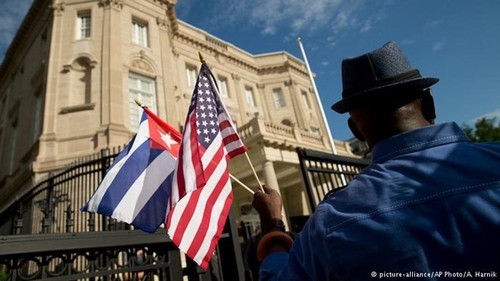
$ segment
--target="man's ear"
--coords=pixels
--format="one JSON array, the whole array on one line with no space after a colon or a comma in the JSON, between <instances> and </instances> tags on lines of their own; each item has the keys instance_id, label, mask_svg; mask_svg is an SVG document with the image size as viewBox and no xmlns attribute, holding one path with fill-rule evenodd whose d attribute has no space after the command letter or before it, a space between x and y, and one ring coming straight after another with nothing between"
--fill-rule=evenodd
<instances>
[{"instance_id":1,"label":"man's ear","mask_svg":"<svg viewBox=\"0 0 500 281\"><path fill-rule=\"evenodd\" d=\"M434 124L434 120L436 119L436 115L434 102L432 94L430 89L428 89L424 90L425 94L423 96L421 100L422 104L422 113L425 119L432 124Z\"/></svg>"},{"instance_id":2,"label":"man's ear","mask_svg":"<svg viewBox=\"0 0 500 281\"><path fill-rule=\"evenodd\" d=\"M353 118L349 118L348 121L348 125L351 131L355 137L361 141L365 141L365 139L364 137L359 130L352 119Z\"/></svg>"}]
</instances>

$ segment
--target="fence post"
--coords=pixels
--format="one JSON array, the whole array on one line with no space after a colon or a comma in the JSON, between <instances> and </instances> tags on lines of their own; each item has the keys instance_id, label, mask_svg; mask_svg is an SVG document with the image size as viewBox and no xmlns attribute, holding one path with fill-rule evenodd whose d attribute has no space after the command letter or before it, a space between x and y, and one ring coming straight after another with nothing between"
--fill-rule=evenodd
<instances>
[{"instance_id":1,"label":"fence post","mask_svg":"<svg viewBox=\"0 0 500 281\"><path fill-rule=\"evenodd\" d=\"M108 157L109 153L109 148L105 148L100 150L100 177L99 182L101 182L104 178L108 169L109 165L109 161ZM106 216L102 216L101 225L101 230L104 231L108 230L108 219Z\"/></svg>"},{"instance_id":2,"label":"fence post","mask_svg":"<svg viewBox=\"0 0 500 281\"><path fill-rule=\"evenodd\" d=\"M186 264L185 273L188 278L189 281L212 281L210 271L203 271L198 265L198 264L188 257L186 257Z\"/></svg>"},{"instance_id":3,"label":"fence post","mask_svg":"<svg viewBox=\"0 0 500 281\"><path fill-rule=\"evenodd\" d=\"M65 212L67 217L66 218L66 232L68 233L72 232L72 228L73 228L74 221L72 217L72 215L74 212L72 209L72 208L71 204L68 204L68 205Z\"/></svg>"},{"instance_id":4,"label":"fence post","mask_svg":"<svg viewBox=\"0 0 500 281\"><path fill-rule=\"evenodd\" d=\"M100 150L101 168L100 166L101 174L101 180L103 179L109 167L109 149L107 148L103 149Z\"/></svg>"},{"instance_id":5,"label":"fence post","mask_svg":"<svg viewBox=\"0 0 500 281\"><path fill-rule=\"evenodd\" d=\"M89 233L90 232L94 232L95 230L95 213L89 213L88 224Z\"/></svg>"},{"instance_id":6,"label":"fence post","mask_svg":"<svg viewBox=\"0 0 500 281\"><path fill-rule=\"evenodd\" d=\"M298 156L301 170L308 197L311 213L313 213L314 212L316 208L314 200L313 191L313 187L311 183L311 181L305 161L306 153L304 149L299 147L298 146L296 150Z\"/></svg>"},{"instance_id":7,"label":"fence post","mask_svg":"<svg viewBox=\"0 0 500 281\"><path fill-rule=\"evenodd\" d=\"M50 227L52 223L53 201L54 178L54 176L53 175L50 171L47 177L49 177L45 207L42 211L44 215L43 219L42 220L42 233L49 233Z\"/></svg>"},{"instance_id":8,"label":"fence post","mask_svg":"<svg viewBox=\"0 0 500 281\"><path fill-rule=\"evenodd\" d=\"M20 235L22 232L24 222L23 215L24 214L22 200L19 203L19 208L16 213L17 213L17 219L15 220L14 229L14 234L16 235Z\"/></svg>"}]
</instances>

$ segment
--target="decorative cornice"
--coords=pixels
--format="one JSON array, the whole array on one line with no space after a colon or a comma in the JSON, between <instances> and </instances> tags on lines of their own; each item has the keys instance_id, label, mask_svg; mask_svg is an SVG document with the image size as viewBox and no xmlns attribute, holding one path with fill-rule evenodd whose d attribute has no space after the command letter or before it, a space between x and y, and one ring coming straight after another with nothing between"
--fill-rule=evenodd
<instances>
[{"instance_id":1,"label":"decorative cornice","mask_svg":"<svg viewBox=\"0 0 500 281\"><path fill-rule=\"evenodd\" d=\"M104 7L106 8L110 7L116 10L121 10L123 7L123 0L99 0L99 5L100 7Z\"/></svg>"},{"instance_id":2,"label":"decorative cornice","mask_svg":"<svg viewBox=\"0 0 500 281\"><path fill-rule=\"evenodd\" d=\"M170 22L170 27L172 31L172 35L178 32L178 25L177 18L176 14L175 9L176 0L170 0L172 1L167 1L167 10L166 14Z\"/></svg>"},{"instance_id":3,"label":"decorative cornice","mask_svg":"<svg viewBox=\"0 0 500 281\"><path fill-rule=\"evenodd\" d=\"M203 52L213 54L211 55L219 54L224 57L225 57L225 61L230 62L231 64L246 68L247 69L256 73L260 70L254 65L230 55L227 54L227 52L220 52L219 49L208 43L186 35L179 32L175 32L175 37L182 41L202 50Z\"/></svg>"},{"instance_id":4,"label":"decorative cornice","mask_svg":"<svg viewBox=\"0 0 500 281\"><path fill-rule=\"evenodd\" d=\"M62 107L59 112L59 114L65 114L82 111L89 110L93 110L95 107L95 103L88 103L84 104L69 106Z\"/></svg>"},{"instance_id":5,"label":"decorative cornice","mask_svg":"<svg viewBox=\"0 0 500 281\"><path fill-rule=\"evenodd\" d=\"M188 33L184 33L180 30L177 27L173 32L175 39L190 45L199 50L208 53L216 58L219 63L225 62L248 70L259 75L265 75L286 72L293 72L305 77L309 76L306 69L301 61L288 54L282 53L286 56L283 61L269 65L260 66L257 62L256 64L253 59L259 57L250 55L252 57L247 60L232 53L231 45L217 38L203 32L201 32L203 37L192 36ZM187 28L191 28L188 25Z\"/></svg>"},{"instance_id":6,"label":"decorative cornice","mask_svg":"<svg viewBox=\"0 0 500 281\"><path fill-rule=\"evenodd\" d=\"M237 74L235 73L231 73L231 76L234 80L238 81L242 78Z\"/></svg>"},{"instance_id":7,"label":"decorative cornice","mask_svg":"<svg viewBox=\"0 0 500 281\"><path fill-rule=\"evenodd\" d=\"M63 65L62 71L60 72L65 73L66 73L70 71L84 71L88 68L92 69L93 68L97 65L97 61L91 59L85 56L76 59L70 64Z\"/></svg>"},{"instance_id":8,"label":"decorative cornice","mask_svg":"<svg viewBox=\"0 0 500 281\"><path fill-rule=\"evenodd\" d=\"M129 65L125 65L125 67L134 69L134 71L136 71L145 75L151 77L156 77L157 73L156 68L152 59L147 56L145 51L141 50L138 55L135 55L132 57L130 59Z\"/></svg>"},{"instance_id":9,"label":"decorative cornice","mask_svg":"<svg viewBox=\"0 0 500 281\"><path fill-rule=\"evenodd\" d=\"M176 50L178 49L174 47L173 46L171 50L173 55L178 58L180 54L178 50Z\"/></svg>"},{"instance_id":10,"label":"decorative cornice","mask_svg":"<svg viewBox=\"0 0 500 281\"><path fill-rule=\"evenodd\" d=\"M55 2L51 3L50 7L53 9L55 17L56 16L61 16L63 11L65 10L65 4L64 2L54 3Z\"/></svg>"},{"instance_id":11,"label":"decorative cornice","mask_svg":"<svg viewBox=\"0 0 500 281\"><path fill-rule=\"evenodd\" d=\"M156 19L157 25L158 25L160 29L164 30L168 30L168 23L169 23L168 19L160 17L157 17Z\"/></svg>"},{"instance_id":12,"label":"decorative cornice","mask_svg":"<svg viewBox=\"0 0 500 281\"><path fill-rule=\"evenodd\" d=\"M155 73L153 69L149 63L142 59L136 59L132 61L130 65L131 67L137 69L151 73Z\"/></svg>"}]
</instances>

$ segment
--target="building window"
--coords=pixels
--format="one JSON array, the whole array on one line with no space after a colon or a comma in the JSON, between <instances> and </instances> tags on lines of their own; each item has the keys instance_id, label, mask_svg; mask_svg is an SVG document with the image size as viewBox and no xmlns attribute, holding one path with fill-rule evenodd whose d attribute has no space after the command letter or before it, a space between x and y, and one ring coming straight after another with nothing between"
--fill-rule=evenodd
<instances>
[{"instance_id":1,"label":"building window","mask_svg":"<svg viewBox=\"0 0 500 281\"><path fill-rule=\"evenodd\" d=\"M90 38L91 34L91 14L90 10L86 10L84 11L79 11L77 15L77 39L81 39Z\"/></svg>"},{"instance_id":2,"label":"building window","mask_svg":"<svg viewBox=\"0 0 500 281\"><path fill-rule=\"evenodd\" d=\"M4 147L3 144L3 139L4 139L3 135L3 131L5 120L5 106L7 98L5 96L2 100L2 101L0 104L0 147ZM2 148L0 151L0 159L4 159L3 154L4 152ZM2 172L0 170L0 177L2 176ZM2 168L2 164L0 162L0 168Z\"/></svg>"},{"instance_id":3,"label":"building window","mask_svg":"<svg viewBox=\"0 0 500 281\"><path fill-rule=\"evenodd\" d=\"M16 145L18 140L17 139L18 132L17 127L17 119L12 126L12 131L10 147L8 150L9 152L10 150L9 161L9 174L13 174L14 173L15 163L16 153L17 145Z\"/></svg>"},{"instance_id":4,"label":"building window","mask_svg":"<svg viewBox=\"0 0 500 281\"><path fill-rule=\"evenodd\" d=\"M245 97L247 105L247 106L251 107L255 107L255 103L253 89L249 87L245 87Z\"/></svg>"},{"instance_id":5,"label":"building window","mask_svg":"<svg viewBox=\"0 0 500 281\"><path fill-rule=\"evenodd\" d=\"M302 90L301 93L303 100L304 103L307 109L312 109L311 104L309 100L309 98L307 94L307 92Z\"/></svg>"},{"instance_id":6,"label":"building window","mask_svg":"<svg viewBox=\"0 0 500 281\"><path fill-rule=\"evenodd\" d=\"M1 102L0 107L0 147L4 147L4 140L5 138L3 133L4 129L4 127L7 128L7 124L6 119L7 119L6 114L6 97L5 95ZM2 149L0 149L0 159L5 159L4 155L6 155L7 151ZM0 162L0 170L2 170L4 164ZM4 174L0 171L0 177Z\"/></svg>"},{"instance_id":7,"label":"building window","mask_svg":"<svg viewBox=\"0 0 500 281\"><path fill-rule=\"evenodd\" d=\"M6 112L7 112L6 108L6 104L7 96L4 96L0 105L0 127L3 127L4 124L6 119Z\"/></svg>"},{"instance_id":8,"label":"building window","mask_svg":"<svg viewBox=\"0 0 500 281\"><path fill-rule=\"evenodd\" d=\"M38 92L35 98L35 115L33 133L33 142L36 142L41 133L42 127L43 118L44 102L44 98L42 93Z\"/></svg>"},{"instance_id":9,"label":"building window","mask_svg":"<svg viewBox=\"0 0 500 281\"><path fill-rule=\"evenodd\" d=\"M136 99L149 108L153 111L156 111L156 97L155 82L153 79L143 76L131 73L129 76L129 109L130 127L132 131L137 132L142 115L142 111L138 105L135 102Z\"/></svg>"},{"instance_id":10,"label":"building window","mask_svg":"<svg viewBox=\"0 0 500 281\"><path fill-rule=\"evenodd\" d=\"M278 88L274 89L273 90L273 95L274 103L276 108L282 108L286 106L284 96L282 90Z\"/></svg>"},{"instance_id":11,"label":"building window","mask_svg":"<svg viewBox=\"0 0 500 281\"><path fill-rule=\"evenodd\" d=\"M196 82L197 78L197 74L196 67L190 65L186 65L186 72L187 84L188 88L192 91L194 89Z\"/></svg>"},{"instance_id":12,"label":"building window","mask_svg":"<svg viewBox=\"0 0 500 281\"><path fill-rule=\"evenodd\" d=\"M144 47L148 47L148 26L146 22L141 20L135 19L133 19L132 24L132 41L133 43Z\"/></svg>"},{"instance_id":13,"label":"building window","mask_svg":"<svg viewBox=\"0 0 500 281\"><path fill-rule=\"evenodd\" d=\"M227 81L227 78L220 76L219 76L217 81L218 85L219 93L221 97L228 98L229 96Z\"/></svg>"}]
</instances>

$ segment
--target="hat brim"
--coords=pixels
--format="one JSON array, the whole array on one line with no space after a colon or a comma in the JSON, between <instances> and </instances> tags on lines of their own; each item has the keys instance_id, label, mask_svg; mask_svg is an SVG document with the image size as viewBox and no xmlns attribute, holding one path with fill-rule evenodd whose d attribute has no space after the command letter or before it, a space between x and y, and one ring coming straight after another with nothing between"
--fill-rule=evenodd
<instances>
[{"instance_id":1,"label":"hat brim","mask_svg":"<svg viewBox=\"0 0 500 281\"><path fill-rule=\"evenodd\" d=\"M386 85L374 88L360 92L348 97L342 99L331 106L333 110L339 113L345 113L354 109L363 104L368 100L375 98L373 95L376 93L378 98L382 99L388 95L400 89L410 88L415 89L424 89L429 87L433 85L439 81L439 79L431 77L429 78L417 78L412 80L408 80L396 83ZM398 98L393 94L391 98Z\"/></svg>"}]
</instances>

